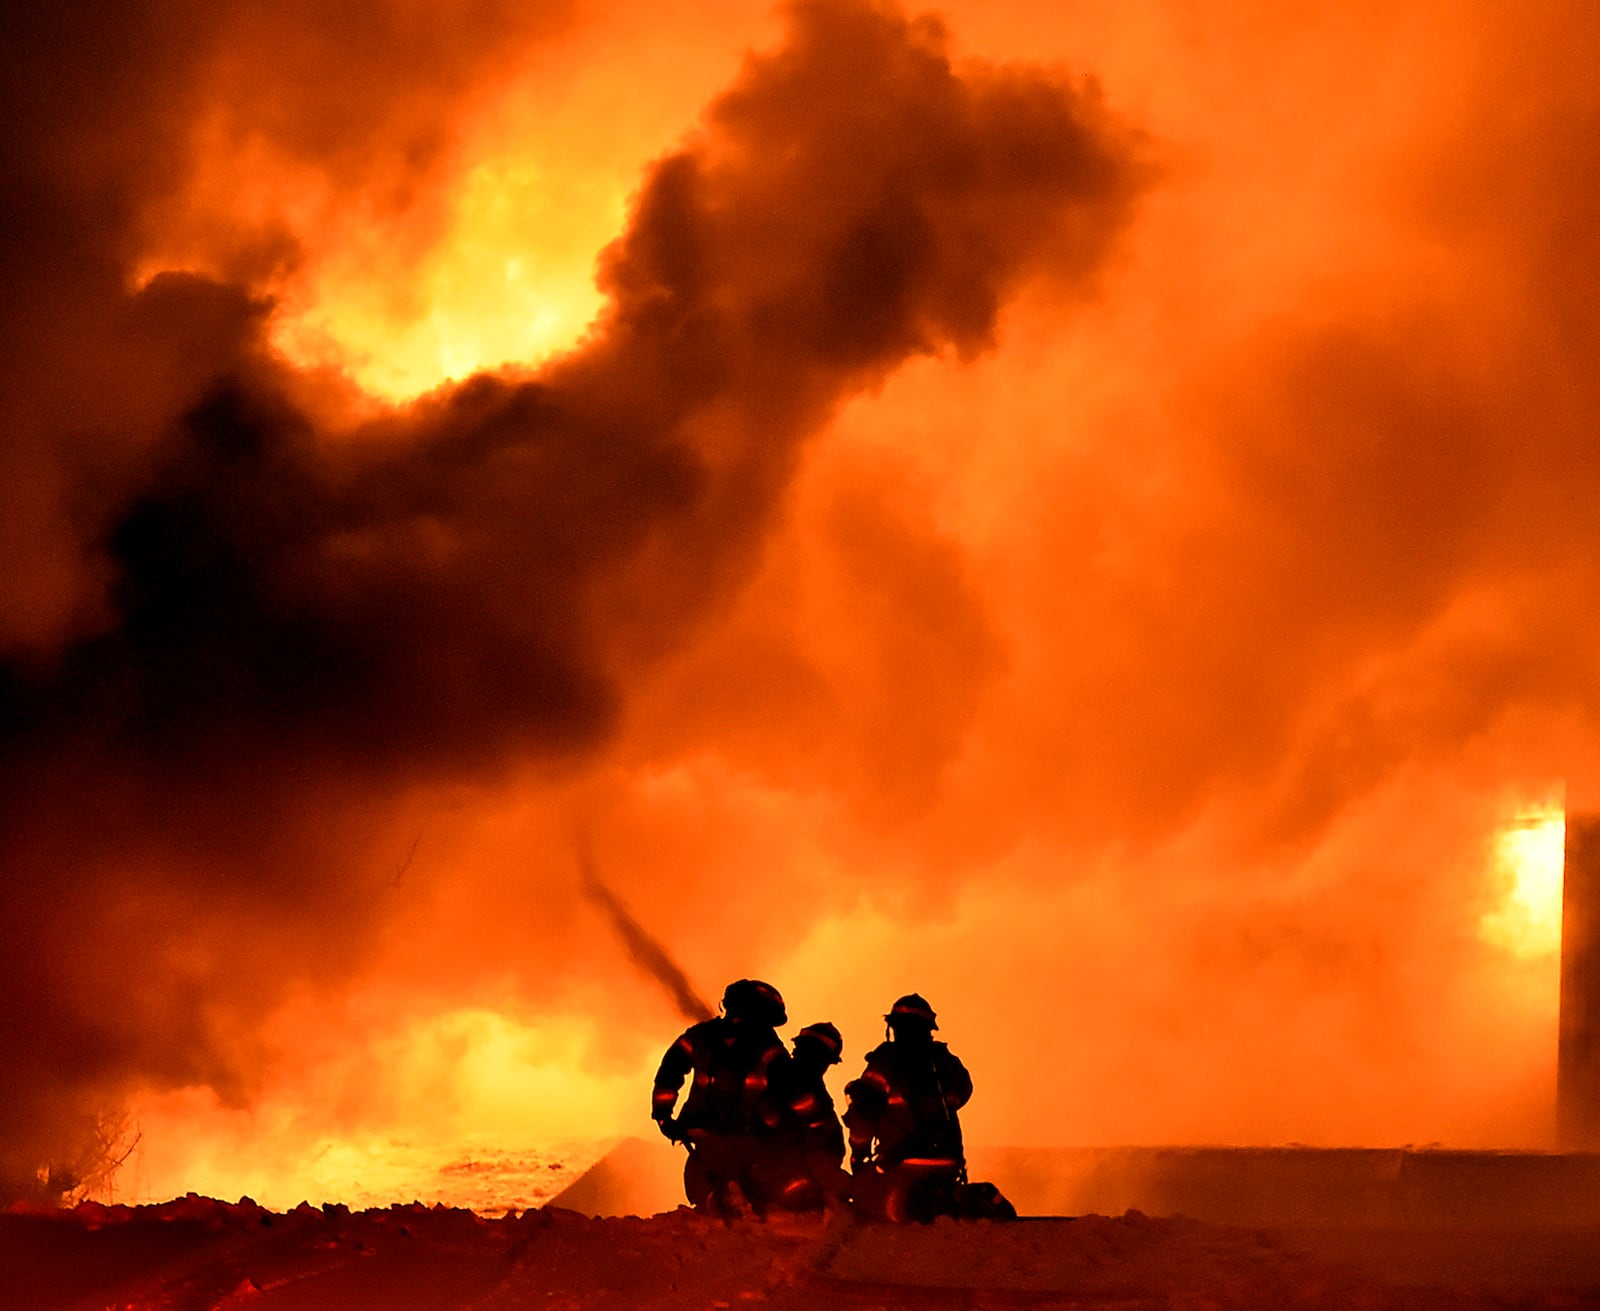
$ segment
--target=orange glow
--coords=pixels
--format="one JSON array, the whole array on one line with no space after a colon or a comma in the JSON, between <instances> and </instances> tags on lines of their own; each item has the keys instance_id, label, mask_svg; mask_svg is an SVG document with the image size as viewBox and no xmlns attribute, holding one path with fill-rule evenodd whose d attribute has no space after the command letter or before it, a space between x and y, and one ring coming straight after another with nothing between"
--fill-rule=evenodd
<instances>
[{"instance_id":1,"label":"orange glow","mask_svg":"<svg viewBox=\"0 0 1600 1311\"><path fill-rule=\"evenodd\" d=\"M281 1017L277 1025L289 1050L248 1109L224 1107L207 1089L147 1095L132 1110L142 1137L129 1165L113 1183L110 1194L124 1201L161 1199L192 1190L227 1199L249 1196L270 1208L290 1208L302 1200L378 1206L410 1200L470 1207L485 1213L539 1205L570 1183L630 1126L644 1068L598 1075L585 1066L588 1026L580 1023L521 1022L475 1007L396 1021L397 1029L348 1033L346 1049L334 1053L295 1036L339 1018L309 1011ZM371 1000L350 1005L372 1023Z\"/></svg>"},{"instance_id":2,"label":"orange glow","mask_svg":"<svg viewBox=\"0 0 1600 1311\"><path fill-rule=\"evenodd\" d=\"M477 371L507 364L532 365L573 345L600 306L592 275L596 254L621 226L625 193L623 177L534 154L489 155L465 166L452 188L399 215L361 197L346 198L317 173L258 146L241 151L228 139L200 133L196 149L209 163L135 276L140 287L167 269L225 275L219 256L238 235L281 229L315 245L273 275L272 341L295 365L339 370L370 396L397 403Z\"/></svg>"},{"instance_id":3,"label":"orange glow","mask_svg":"<svg viewBox=\"0 0 1600 1311\"><path fill-rule=\"evenodd\" d=\"M0 1105L33 1115L41 1143L94 1099L133 1099L145 1134L129 1193L246 1192L273 1204L415 1195L495 1205L458 1163L474 1153L584 1153L615 1134L644 1132L650 1070L682 1021L584 898L573 835L591 835L600 874L708 997L734 977L770 977L798 1025L831 1018L846 1036L836 1096L902 992L924 993L976 1079L972 1141L1543 1144L1554 1058L1562 808L1508 809L1541 779L1600 786L1600 642L1588 598L1600 587L1596 83L1573 54L1600 41L1589 8L1394 0L1315 5L954 0L946 59L927 21L876 44L793 47L767 0L377 5L356 24L336 5L219 6L203 25L178 0L171 49L147 62L110 37L46 81L55 98L8 138L35 151L16 212L33 216L0 327L0 712L11 806L0 817L0 914L14 995L49 1001L0 1018L0 1039L38 1063ZM1061 102L1105 134L1104 157L1056 157ZM799 14L886 14L892 6L806 0ZM1018 92L977 114L974 87Z\"/></svg>"},{"instance_id":4,"label":"orange glow","mask_svg":"<svg viewBox=\"0 0 1600 1311\"><path fill-rule=\"evenodd\" d=\"M1480 930L1484 941L1525 960L1560 952L1565 815L1561 806L1547 806L1522 814L1494 842L1493 877L1502 890L1500 903L1483 917Z\"/></svg>"},{"instance_id":5,"label":"orange glow","mask_svg":"<svg viewBox=\"0 0 1600 1311\"><path fill-rule=\"evenodd\" d=\"M746 44L773 28L773 15L756 6L725 0L716 8L667 5L610 13L602 30L579 26L506 47L433 129L452 143L420 160L390 160L395 144L384 140L371 163L338 167L305 153L294 139L241 130L250 113L219 92L222 105L192 125L193 173L186 186L157 210L135 284L167 268L231 277L242 268L276 297L271 339L296 365L340 371L375 399L398 403L483 369L533 366L573 346L602 304L594 285L595 257L618 233L644 163L689 131L709 89L730 76Z\"/></svg>"},{"instance_id":6,"label":"orange glow","mask_svg":"<svg viewBox=\"0 0 1600 1311\"><path fill-rule=\"evenodd\" d=\"M322 257L308 286L298 287L275 321L274 340L297 364L339 367L368 393L396 403L477 371L505 364L532 365L574 344L601 304L591 276L595 255L621 224L622 192L570 177L556 178L535 162L508 158L482 162L469 170L460 185L449 230L404 271L371 266L365 242L345 236L346 246Z\"/></svg>"}]
</instances>

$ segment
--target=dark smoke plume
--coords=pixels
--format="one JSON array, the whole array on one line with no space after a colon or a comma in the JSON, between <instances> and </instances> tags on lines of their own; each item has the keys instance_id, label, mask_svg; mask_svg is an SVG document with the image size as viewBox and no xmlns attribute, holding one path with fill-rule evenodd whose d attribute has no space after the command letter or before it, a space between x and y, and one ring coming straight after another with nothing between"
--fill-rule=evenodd
<instances>
[{"instance_id":1,"label":"dark smoke plume","mask_svg":"<svg viewBox=\"0 0 1600 1311\"><path fill-rule=\"evenodd\" d=\"M608 741L635 674L678 644L749 574L802 442L841 404L914 356L988 348L1003 304L1026 280L1050 276L1073 288L1090 281L1139 189L1131 144L1088 91L1025 70L954 70L939 25L847 0L797 4L787 45L752 62L686 145L653 165L597 277L610 304L582 347L533 376L479 376L347 432L329 431L299 374L267 345L268 304L248 285L170 273L128 292L146 218L183 183L183 111L199 111L232 27L226 12L147 63L114 55L117 30L35 15L36 38L14 47L24 93L7 97L5 381L11 540L0 598L0 920L1 1178L30 1173L73 1119L130 1086L208 1084L235 1102L249 1098L253 1027L293 981L333 981L354 968L375 920L367 810L409 784L485 778L528 756L578 761ZM352 109L346 137L310 96L307 113L258 131L335 131L299 144L337 172L391 119Z\"/></svg>"},{"instance_id":2,"label":"dark smoke plume","mask_svg":"<svg viewBox=\"0 0 1600 1311\"><path fill-rule=\"evenodd\" d=\"M645 929L611 888L600 879L592 854L586 844L580 844L579 859L584 895L606 918L634 963L663 988L683 1017L692 1022L710 1019L717 1011L696 992L687 975L663 945Z\"/></svg>"}]
</instances>

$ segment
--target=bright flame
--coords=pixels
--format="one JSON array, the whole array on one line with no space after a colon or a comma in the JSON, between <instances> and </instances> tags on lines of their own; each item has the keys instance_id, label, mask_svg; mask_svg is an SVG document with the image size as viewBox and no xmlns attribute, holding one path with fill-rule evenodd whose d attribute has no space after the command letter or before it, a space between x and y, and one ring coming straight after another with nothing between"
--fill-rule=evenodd
<instances>
[{"instance_id":1,"label":"bright flame","mask_svg":"<svg viewBox=\"0 0 1600 1311\"><path fill-rule=\"evenodd\" d=\"M287 161L264 146L241 150L203 136L199 153L209 162L182 205L163 215L160 236L134 269L133 285L140 288L164 270L189 272L226 280L240 276L225 254L247 233L282 233L298 256L254 287L274 300L271 341L294 365L342 372L368 395L396 404L478 371L508 364L533 366L574 346L602 306L593 275L599 251L623 228L628 179L620 170L534 155L529 149L488 151L411 215L342 195L312 169Z\"/></svg>"},{"instance_id":2,"label":"bright flame","mask_svg":"<svg viewBox=\"0 0 1600 1311\"><path fill-rule=\"evenodd\" d=\"M446 382L507 363L532 364L573 346L602 303L592 280L596 253L622 225L623 191L598 178L556 181L536 163L523 158L482 162L467 174L456 202L450 232L415 265L402 269L380 267L381 232L369 242L349 239L319 257L319 265L274 322L274 344L301 365L331 365L346 372L365 392L400 402Z\"/></svg>"},{"instance_id":3,"label":"bright flame","mask_svg":"<svg viewBox=\"0 0 1600 1311\"><path fill-rule=\"evenodd\" d=\"M1547 807L1523 814L1495 838L1493 861L1495 881L1504 890L1500 903L1480 921L1481 939L1524 960L1554 954L1560 949L1565 825L1564 810Z\"/></svg>"},{"instance_id":4,"label":"bright flame","mask_svg":"<svg viewBox=\"0 0 1600 1311\"><path fill-rule=\"evenodd\" d=\"M648 1087L648 1071L628 1067L595 1074L585 1057L593 1032L584 1021L523 1022L479 1007L411 1019L354 1051L312 1054L305 1064L290 1064L249 1110L226 1107L207 1088L148 1095L133 1110L142 1138L107 1200L162 1201L190 1190L227 1199L248 1195L268 1207L286 1209L303 1200L373 1207L414 1200L468 1207L486 1214L541 1205L570 1183L640 1118L638 1087Z\"/></svg>"}]
</instances>

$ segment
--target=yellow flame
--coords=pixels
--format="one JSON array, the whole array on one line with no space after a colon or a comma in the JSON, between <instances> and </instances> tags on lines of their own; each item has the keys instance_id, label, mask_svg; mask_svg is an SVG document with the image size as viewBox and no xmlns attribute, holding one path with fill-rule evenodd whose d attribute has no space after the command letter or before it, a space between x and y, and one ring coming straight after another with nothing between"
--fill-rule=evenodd
<instances>
[{"instance_id":1,"label":"yellow flame","mask_svg":"<svg viewBox=\"0 0 1600 1311\"><path fill-rule=\"evenodd\" d=\"M625 182L598 162L582 166L514 151L487 154L442 190L423 219L341 195L313 172L261 149L238 156L213 142L202 151L209 162L193 190L164 217L159 235L133 269L132 284L140 288L162 271L187 272L228 280L242 276L229 257L243 234L261 230L290 233L300 256L287 268L261 272L252 288L272 299L271 343L296 366L337 370L374 398L399 403L474 372L506 365L532 367L577 345L603 303L593 279L598 253L622 228L626 196Z\"/></svg>"},{"instance_id":2,"label":"yellow flame","mask_svg":"<svg viewBox=\"0 0 1600 1311\"><path fill-rule=\"evenodd\" d=\"M1499 903L1479 922L1481 939L1523 960L1555 954L1560 949L1565 818L1562 808L1544 807L1521 815L1495 838L1493 853L1493 877L1502 894Z\"/></svg>"},{"instance_id":3,"label":"yellow flame","mask_svg":"<svg viewBox=\"0 0 1600 1311\"><path fill-rule=\"evenodd\" d=\"M531 365L573 346L602 303L591 274L597 251L622 223L622 191L590 178L583 187L558 187L548 171L529 160L501 159L483 162L469 172L455 201L453 226L440 243L407 268L392 267L383 253L382 233L363 243L348 236L325 251L292 302L282 306L274 324L274 344L297 364L341 367L367 394L403 402L444 382L507 363Z\"/></svg>"},{"instance_id":4,"label":"yellow flame","mask_svg":"<svg viewBox=\"0 0 1600 1311\"><path fill-rule=\"evenodd\" d=\"M159 1201L193 1191L230 1200L245 1195L276 1210L303 1200L373 1207L414 1200L473 1208L485 1214L540 1205L576 1179L619 1136L641 1122L638 1087L648 1087L648 1070L623 1068L596 1074L585 1057L592 1029L582 1021L520 1021L480 1007L418 1017L370 1040L368 1048L287 1068L250 1109L226 1108L207 1088L146 1095L133 1111L143 1137L106 1200Z\"/></svg>"}]
</instances>

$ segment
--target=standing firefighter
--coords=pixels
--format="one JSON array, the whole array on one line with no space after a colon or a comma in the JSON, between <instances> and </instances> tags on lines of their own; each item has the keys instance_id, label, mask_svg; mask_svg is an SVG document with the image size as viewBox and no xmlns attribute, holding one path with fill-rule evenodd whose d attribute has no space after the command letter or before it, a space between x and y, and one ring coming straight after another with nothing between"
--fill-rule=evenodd
<instances>
[{"instance_id":1,"label":"standing firefighter","mask_svg":"<svg viewBox=\"0 0 1600 1311\"><path fill-rule=\"evenodd\" d=\"M690 1151L683 1178L687 1197L694 1206L734 1215L746 1205L763 1211L776 1182L771 1165L782 1119L780 1091L787 1086L789 1055L775 1029L788 1021L783 999L774 986L757 980L741 979L727 986L722 1001L722 1014L688 1028L664 1054L655 1080L651 1115L666 1138L684 1144ZM685 1077L692 1076L689 1091L675 1119L673 1114Z\"/></svg>"},{"instance_id":2,"label":"standing firefighter","mask_svg":"<svg viewBox=\"0 0 1600 1311\"><path fill-rule=\"evenodd\" d=\"M849 1135L855 1201L862 1210L892 1219L929 1220L940 1214L962 1214L965 1162L958 1112L972 1096L972 1081L962 1062L931 1034L937 1027L935 1012L924 998L914 993L896 1000L886 1018L888 1039L867 1055L865 1073L845 1087L848 1106L844 1119Z\"/></svg>"},{"instance_id":3,"label":"standing firefighter","mask_svg":"<svg viewBox=\"0 0 1600 1311\"><path fill-rule=\"evenodd\" d=\"M789 1210L811 1210L838 1206L848 1194L849 1178L842 1167L845 1151L844 1133L825 1081L827 1070L841 1060L843 1041L838 1029L829 1022L807 1025L794 1037L782 1107L781 1168L785 1181L778 1201Z\"/></svg>"}]
</instances>

